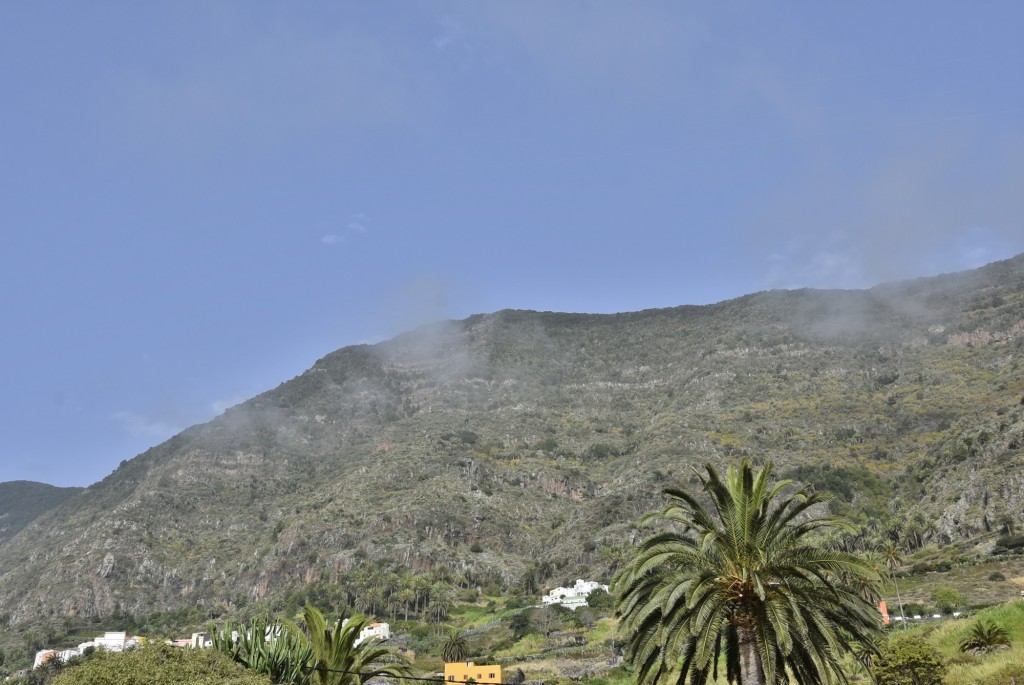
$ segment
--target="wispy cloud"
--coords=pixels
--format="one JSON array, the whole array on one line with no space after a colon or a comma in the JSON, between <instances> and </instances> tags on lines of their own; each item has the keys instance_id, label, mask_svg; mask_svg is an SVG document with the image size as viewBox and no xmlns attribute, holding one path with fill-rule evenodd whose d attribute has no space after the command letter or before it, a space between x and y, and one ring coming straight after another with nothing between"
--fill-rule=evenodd
<instances>
[{"instance_id":1,"label":"wispy cloud","mask_svg":"<svg viewBox=\"0 0 1024 685\"><path fill-rule=\"evenodd\" d=\"M620 96L623 88L664 96L666 87L677 88L689 65L707 39L705 23L696 11L674 12L657 3L588 3L540 2L536 3L481 3L474 5L460 17L471 30L481 30L491 40L498 40L525 59L524 66L532 64L544 78L551 79L561 87L586 85L589 90L597 84Z\"/></svg>"},{"instance_id":2,"label":"wispy cloud","mask_svg":"<svg viewBox=\"0 0 1024 685\"><path fill-rule=\"evenodd\" d=\"M320 241L323 245L330 247L335 247L343 244L349 241L349 239L355 236L368 233L368 218L365 214L359 213L351 214L341 230L334 231L321 236Z\"/></svg>"},{"instance_id":3,"label":"wispy cloud","mask_svg":"<svg viewBox=\"0 0 1024 685\"><path fill-rule=\"evenodd\" d=\"M129 410L115 412L111 417L124 431L133 436L159 440L166 439L183 430L186 426L179 423L162 418L148 417Z\"/></svg>"},{"instance_id":4,"label":"wispy cloud","mask_svg":"<svg viewBox=\"0 0 1024 685\"><path fill-rule=\"evenodd\" d=\"M214 400L210 405L210 408L216 417L222 414L227 410L249 399L249 397L242 395L237 395L227 398Z\"/></svg>"},{"instance_id":5,"label":"wispy cloud","mask_svg":"<svg viewBox=\"0 0 1024 685\"><path fill-rule=\"evenodd\" d=\"M927 127L912 132L894 125L870 142L879 151L847 164L826 158L795 178L796 184L778 193L750 219L751 239L746 246L765 273L764 287L868 287L884 281L976 267L1024 249L1024 238L1020 228L1024 149L998 141L985 141L970 131L950 125Z\"/></svg>"},{"instance_id":6,"label":"wispy cloud","mask_svg":"<svg viewBox=\"0 0 1024 685\"><path fill-rule=\"evenodd\" d=\"M465 30L461 22L455 18L450 16L445 16L439 21L440 27L440 31L431 39L431 43L436 50L443 51L457 43L466 45L464 38L465 34Z\"/></svg>"},{"instance_id":7,"label":"wispy cloud","mask_svg":"<svg viewBox=\"0 0 1024 685\"><path fill-rule=\"evenodd\" d=\"M411 74L416 70L402 51L391 49L373 32L347 30L343 27L312 28L307 21L294 17L273 23L257 18L250 12L240 12L228 22L208 21L209 35L160 69L148 69L143 61L125 66L122 72L106 82L90 113L115 136L129 136L141 146L172 144L176 152L204 149L215 139L218 150L229 144L264 147L286 144L324 130L349 131L353 128L403 126L410 112L423 110L409 104L416 96ZM232 12L221 7L210 12Z\"/></svg>"}]
</instances>

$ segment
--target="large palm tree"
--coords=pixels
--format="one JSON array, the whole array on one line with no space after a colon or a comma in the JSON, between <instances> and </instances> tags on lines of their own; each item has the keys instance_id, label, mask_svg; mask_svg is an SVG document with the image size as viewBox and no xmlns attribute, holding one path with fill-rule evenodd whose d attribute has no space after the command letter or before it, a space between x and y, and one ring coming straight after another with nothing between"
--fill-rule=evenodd
<instances>
[{"instance_id":1,"label":"large palm tree","mask_svg":"<svg viewBox=\"0 0 1024 685\"><path fill-rule=\"evenodd\" d=\"M871 650L882 625L876 608L842 580L854 574L878 580L877 573L857 556L815 545L815 535L844 526L837 518L819 514L824 497L795 487L790 481L771 482L771 463L757 473L747 459L737 468L729 468L724 481L709 463L697 476L713 508L709 512L695 496L678 489L667 489L668 505L643 520L670 524L670 528L643 541L633 562L621 570L614 579L617 608L626 642L626 656L635 665L638 683L700 684L717 675L719 661L724 655L728 682L760 685L786 683L787 671L800 683L846 682L839 662L857 643Z\"/></svg>"},{"instance_id":2,"label":"large palm tree","mask_svg":"<svg viewBox=\"0 0 1024 685\"><path fill-rule=\"evenodd\" d=\"M362 685L373 677L382 676L404 677L410 675L408 663L402 655L392 648L379 644L379 638L374 637L360 642L360 633L370 622L369 618L355 614L346 621L344 616L334 623L329 622L316 607L307 604L302 614L313 658L311 685ZM285 626L294 631L299 629L286 621Z\"/></svg>"}]
</instances>

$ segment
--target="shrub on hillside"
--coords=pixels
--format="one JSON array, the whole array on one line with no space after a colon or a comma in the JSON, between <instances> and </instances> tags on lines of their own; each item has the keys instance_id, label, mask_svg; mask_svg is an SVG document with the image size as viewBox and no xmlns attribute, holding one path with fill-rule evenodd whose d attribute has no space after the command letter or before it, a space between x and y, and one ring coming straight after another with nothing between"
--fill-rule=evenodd
<instances>
[{"instance_id":1,"label":"shrub on hillside","mask_svg":"<svg viewBox=\"0 0 1024 685\"><path fill-rule=\"evenodd\" d=\"M588 604L591 608L597 611L611 611L614 607L614 600L610 593L602 589L598 589L591 592L587 598Z\"/></svg>"},{"instance_id":2,"label":"shrub on hillside","mask_svg":"<svg viewBox=\"0 0 1024 685\"><path fill-rule=\"evenodd\" d=\"M912 637L892 641L882 648L880 656L875 660L870 669L876 685L941 685L946 672L946 667L940 654L921 637Z\"/></svg>"},{"instance_id":3,"label":"shrub on hillside","mask_svg":"<svg viewBox=\"0 0 1024 685\"><path fill-rule=\"evenodd\" d=\"M942 613L947 615L952 613L964 604L964 598L956 589L943 586L935 588L932 592L932 598L935 604Z\"/></svg>"},{"instance_id":4,"label":"shrub on hillside","mask_svg":"<svg viewBox=\"0 0 1024 685\"><path fill-rule=\"evenodd\" d=\"M100 683L112 685L270 685L270 678L256 673L235 662L229 657L213 649L198 650L177 648L161 643L152 643L142 647L117 653L100 650L79 665L71 666L51 681L52 685L95 685Z\"/></svg>"},{"instance_id":5,"label":"shrub on hillside","mask_svg":"<svg viewBox=\"0 0 1024 685\"><path fill-rule=\"evenodd\" d=\"M977 685L1003 685L1007 683L1019 683L1024 682L1024 664L1009 664L992 673L983 676L977 681Z\"/></svg>"},{"instance_id":6,"label":"shrub on hillside","mask_svg":"<svg viewBox=\"0 0 1024 685\"><path fill-rule=\"evenodd\" d=\"M992 555L1017 554L1024 552L1024 534L1005 534L998 537L992 551Z\"/></svg>"}]
</instances>

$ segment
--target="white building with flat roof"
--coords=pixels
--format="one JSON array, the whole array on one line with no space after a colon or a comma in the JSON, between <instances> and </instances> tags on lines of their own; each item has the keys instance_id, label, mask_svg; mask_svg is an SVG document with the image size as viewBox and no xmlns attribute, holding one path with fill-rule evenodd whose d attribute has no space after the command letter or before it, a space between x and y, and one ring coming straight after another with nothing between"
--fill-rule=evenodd
<instances>
[{"instance_id":1,"label":"white building with flat roof","mask_svg":"<svg viewBox=\"0 0 1024 685\"><path fill-rule=\"evenodd\" d=\"M559 587L552 590L546 595L542 597L542 604L546 606L551 605L561 605L573 610L582 606L588 606L586 599L591 592L599 589L609 592L609 586L601 584L595 581L589 581L579 578L571 588Z\"/></svg>"}]
</instances>

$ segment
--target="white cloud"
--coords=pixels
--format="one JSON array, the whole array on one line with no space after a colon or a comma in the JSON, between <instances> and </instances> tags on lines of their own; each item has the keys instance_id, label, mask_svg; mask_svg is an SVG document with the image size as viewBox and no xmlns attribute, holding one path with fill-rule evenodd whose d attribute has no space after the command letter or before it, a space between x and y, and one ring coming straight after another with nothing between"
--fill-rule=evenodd
<instances>
[{"instance_id":1,"label":"white cloud","mask_svg":"<svg viewBox=\"0 0 1024 685\"><path fill-rule=\"evenodd\" d=\"M187 426L164 419L147 417L137 413L125 410L116 412L110 417L120 425L123 430L131 435L151 439L164 440L182 431Z\"/></svg>"},{"instance_id":2,"label":"white cloud","mask_svg":"<svg viewBox=\"0 0 1024 685\"><path fill-rule=\"evenodd\" d=\"M367 222L368 218L365 214L359 213L353 213L349 217L343 228L336 232L326 233L320 238L320 242L325 245L332 247L340 245L349 241L350 237L368 233ZM326 222L321 224L321 228L327 228Z\"/></svg>"},{"instance_id":3,"label":"white cloud","mask_svg":"<svg viewBox=\"0 0 1024 685\"><path fill-rule=\"evenodd\" d=\"M451 16L443 17L439 22L441 31L430 40L435 49L441 51L445 50L457 41L464 43L463 38L465 32L461 22Z\"/></svg>"},{"instance_id":4,"label":"white cloud","mask_svg":"<svg viewBox=\"0 0 1024 685\"><path fill-rule=\"evenodd\" d=\"M210 404L210 408L217 417L222 414L227 410L249 399L247 396L237 395L229 398L215 400Z\"/></svg>"},{"instance_id":5,"label":"white cloud","mask_svg":"<svg viewBox=\"0 0 1024 685\"><path fill-rule=\"evenodd\" d=\"M698 12L688 9L684 13L659 3L496 2L463 6L463 19L471 36L482 30L490 43L497 41L512 48L534 65L538 73L558 84L560 88L584 86L589 91L598 86L621 97L623 89L664 96L667 87L675 90L689 75L689 65L694 64L709 36L706 24Z\"/></svg>"},{"instance_id":6,"label":"white cloud","mask_svg":"<svg viewBox=\"0 0 1024 685\"><path fill-rule=\"evenodd\" d=\"M803 287L859 288L865 286L864 275L857 250L843 232L835 232L811 239L799 238L793 239L767 256L767 269L763 283L763 287L793 289Z\"/></svg>"},{"instance_id":7,"label":"white cloud","mask_svg":"<svg viewBox=\"0 0 1024 685\"><path fill-rule=\"evenodd\" d=\"M414 64L409 64L407 54L371 32L338 27L313 27L301 17L269 22L253 18L253 13L240 13L226 22L206 22L213 34L159 69L146 68L144 61L130 63L104 83L90 113L120 140L127 136L137 146L168 145L177 153L207 148L213 139L220 150L227 144L264 147L288 144L323 129L347 131L405 125L411 113L425 110L410 103L417 98Z\"/></svg>"},{"instance_id":8,"label":"white cloud","mask_svg":"<svg viewBox=\"0 0 1024 685\"><path fill-rule=\"evenodd\" d=\"M913 131L897 122L876 133L871 143L880 150L855 165L835 152L809 167L749 217L750 237L746 247L765 275L765 287L790 287L861 288L884 282L976 267L1024 251L1024 233L1020 230L1024 199L1019 189L1024 186L1024 148L953 125L920 126Z\"/></svg>"}]
</instances>

